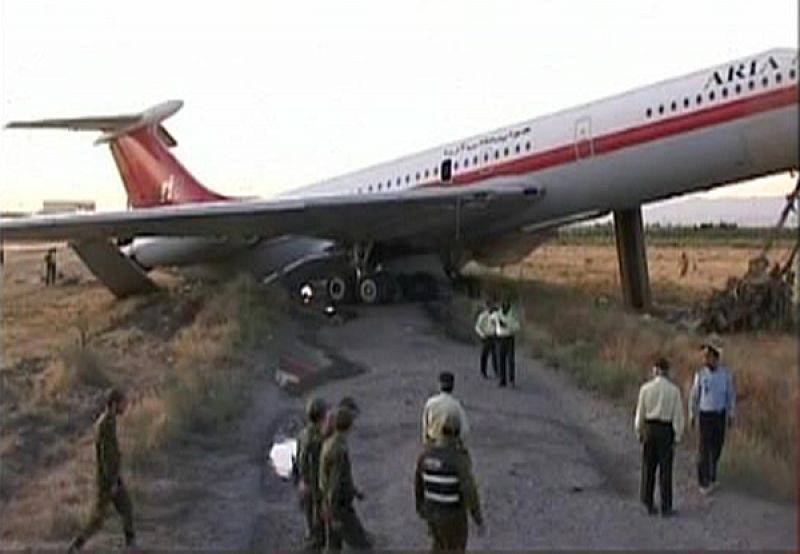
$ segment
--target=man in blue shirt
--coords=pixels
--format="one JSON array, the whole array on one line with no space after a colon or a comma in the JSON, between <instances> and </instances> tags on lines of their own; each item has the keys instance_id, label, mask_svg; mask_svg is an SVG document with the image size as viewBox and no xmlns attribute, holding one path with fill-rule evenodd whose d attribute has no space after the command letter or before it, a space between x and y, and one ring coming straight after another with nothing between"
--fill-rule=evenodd
<instances>
[{"instance_id":1,"label":"man in blue shirt","mask_svg":"<svg viewBox=\"0 0 800 554\"><path fill-rule=\"evenodd\" d=\"M694 427L695 421L699 422L698 479L701 494L708 494L716 486L717 468L725 437L726 424L730 427L734 421L736 396L731 372L720 363L723 351L719 339L712 337L701 346L705 366L695 373L688 405L690 424Z\"/></svg>"}]
</instances>

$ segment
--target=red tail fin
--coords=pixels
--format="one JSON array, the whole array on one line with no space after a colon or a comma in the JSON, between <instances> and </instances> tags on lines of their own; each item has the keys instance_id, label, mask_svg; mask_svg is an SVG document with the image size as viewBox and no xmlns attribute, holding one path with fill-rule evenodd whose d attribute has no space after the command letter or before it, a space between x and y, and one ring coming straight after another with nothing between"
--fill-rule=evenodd
<instances>
[{"instance_id":1,"label":"red tail fin","mask_svg":"<svg viewBox=\"0 0 800 554\"><path fill-rule=\"evenodd\" d=\"M108 142L115 161L127 192L129 205L135 208L142 208L165 205L229 200L228 198L206 188L195 179L167 149L177 143L161 124L163 120L177 112L183 105L182 101L172 100L158 105L138 114L10 122L8 128L62 128L74 130L93 130L105 133L96 143Z\"/></svg>"},{"instance_id":2,"label":"red tail fin","mask_svg":"<svg viewBox=\"0 0 800 554\"><path fill-rule=\"evenodd\" d=\"M110 148L128 195L129 204L136 209L161 205L178 204L226 200L228 198L206 188L198 182L168 150L162 138L165 132L158 133L164 127L148 126L117 137L110 140Z\"/></svg>"}]
</instances>

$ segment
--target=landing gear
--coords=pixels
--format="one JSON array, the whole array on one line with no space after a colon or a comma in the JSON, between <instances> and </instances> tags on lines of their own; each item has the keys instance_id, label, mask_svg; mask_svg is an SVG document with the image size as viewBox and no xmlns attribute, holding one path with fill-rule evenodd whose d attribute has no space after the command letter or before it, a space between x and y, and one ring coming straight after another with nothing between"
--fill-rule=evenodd
<instances>
[{"instance_id":1,"label":"landing gear","mask_svg":"<svg viewBox=\"0 0 800 554\"><path fill-rule=\"evenodd\" d=\"M370 275L362 276L358 288L360 301L365 304L389 303L394 300L397 287L394 279L388 272L380 271Z\"/></svg>"},{"instance_id":2,"label":"landing gear","mask_svg":"<svg viewBox=\"0 0 800 554\"><path fill-rule=\"evenodd\" d=\"M342 273L335 273L328 279L327 286L327 292L330 300L338 304L349 303L353 301L356 297L357 281L354 274Z\"/></svg>"}]
</instances>

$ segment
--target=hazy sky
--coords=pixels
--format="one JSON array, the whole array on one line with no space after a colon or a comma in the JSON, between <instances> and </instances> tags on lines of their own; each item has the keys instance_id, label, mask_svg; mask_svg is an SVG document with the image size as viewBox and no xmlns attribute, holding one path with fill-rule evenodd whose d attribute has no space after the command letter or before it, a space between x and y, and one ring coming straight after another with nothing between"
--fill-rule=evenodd
<instances>
[{"instance_id":1,"label":"hazy sky","mask_svg":"<svg viewBox=\"0 0 800 554\"><path fill-rule=\"evenodd\" d=\"M543 114L774 47L797 45L797 0L570 0L416 1L224 2L0 0L0 120L135 112L166 99L182 98L186 107L165 124L180 143L176 154L203 183L224 193L265 196L472 134ZM102 208L124 208L123 190L107 147L92 147L94 135L53 131L4 131L0 131L0 186L2 209L38 208L43 199L96 199ZM722 189L715 194L778 194L792 187L788 177L784 176L742 187Z\"/></svg>"}]
</instances>

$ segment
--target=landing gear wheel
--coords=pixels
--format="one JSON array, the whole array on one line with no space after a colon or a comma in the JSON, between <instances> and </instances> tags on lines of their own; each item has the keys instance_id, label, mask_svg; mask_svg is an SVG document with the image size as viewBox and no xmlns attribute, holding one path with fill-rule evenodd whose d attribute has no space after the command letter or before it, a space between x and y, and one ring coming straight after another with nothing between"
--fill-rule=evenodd
<instances>
[{"instance_id":1,"label":"landing gear wheel","mask_svg":"<svg viewBox=\"0 0 800 554\"><path fill-rule=\"evenodd\" d=\"M354 295L355 289L355 283L354 279L349 279L345 276L340 274L335 274L328 279L327 288L328 298L337 304L346 303L350 301Z\"/></svg>"},{"instance_id":2,"label":"landing gear wheel","mask_svg":"<svg viewBox=\"0 0 800 554\"><path fill-rule=\"evenodd\" d=\"M379 287L375 277L368 276L361 279L358 288L359 298L362 303L371 305L379 302Z\"/></svg>"}]
</instances>

